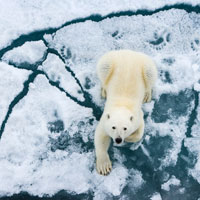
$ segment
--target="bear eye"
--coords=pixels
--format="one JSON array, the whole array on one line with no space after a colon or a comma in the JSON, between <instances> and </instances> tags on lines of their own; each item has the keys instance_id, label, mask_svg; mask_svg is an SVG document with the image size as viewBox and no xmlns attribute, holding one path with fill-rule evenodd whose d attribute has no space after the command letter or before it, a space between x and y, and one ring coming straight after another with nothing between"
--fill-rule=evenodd
<instances>
[{"instance_id":1,"label":"bear eye","mask_svg":"<svg viewBox=\"0 0 200 200\"><path fill-rule=\"evenodd\" d=\"M128 129L125 127L122 129L125 131Z\"/></svg>"},{"instance_id":2,"label":"bear eye","mask_svg":"<svg viewBox=\"0 0 200 200\"><path fill-rule=\"evenodd\" d=\"M114 130L117 128L114 126L111 128Z\"/></svg>"},{"instance_id":3,"label":"bear eye","mask_svg":"<svg viewBox=\"0 0 200 200\"><path fill-rule=\"evenodd\" d=\"M110 119L110 115L108 113L107 115L107 119Z\"/></svg>"}]
</instances>

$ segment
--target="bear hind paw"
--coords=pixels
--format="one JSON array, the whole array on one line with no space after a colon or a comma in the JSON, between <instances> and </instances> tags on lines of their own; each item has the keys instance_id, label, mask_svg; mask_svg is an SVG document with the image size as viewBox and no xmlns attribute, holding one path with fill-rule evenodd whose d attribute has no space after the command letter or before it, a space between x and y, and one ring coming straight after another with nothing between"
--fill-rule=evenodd
<instances>
[{"instance_id":1,"label":"bear hind paw","mask_svg":"<svg viewBox=\"0 0 200 200\"><path fill-rule=\"evenodd\" d=\"M151 101L152 96L151 95L151 91L147 92L146 91L144 98L143 103L147 103Z\"/></svg>"},{"instance_id":2,"label":"bear hind paw","mask_svg":"<svg viewBox=\"0 0 200 200\"><path fill-rule=\"evenodd\" d=\"M103 88L101 88L101 96L104 98L106 98L106 90Z\"/></svg>"}]
</instances>

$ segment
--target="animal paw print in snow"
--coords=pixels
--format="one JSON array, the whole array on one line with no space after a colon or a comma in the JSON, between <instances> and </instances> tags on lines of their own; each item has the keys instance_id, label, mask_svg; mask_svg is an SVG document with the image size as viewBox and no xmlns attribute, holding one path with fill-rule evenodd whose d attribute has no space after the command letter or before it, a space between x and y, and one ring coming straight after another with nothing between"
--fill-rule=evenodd
<instances>
[{"instance_id":1,"label":"animal paw print in snow","mask_svg":"<svg viewBox=\"0 0 200 200\"><path fill-rule=\"evenodd\" d=\"M157 50L160 50L164 48L167 44L168 43L169 43L171 39L171 35L170 33L166 31L163 31L160 33L155 32L154 35L154 39L149 41L149 42L152 46L154 48Z\"/></svg>"},{"instance_id":2,"label":"animal paw print in snow","mask_svg":"<svg viewBox=\"0 0 200 200\"><path fill-rule=\"evenodd\" d=\"M191 47L193 51L200 51L200 37L198 36L194 36L192 41L191 42Z\"/></svg>"},{"instance_id":3,"label":"animal paw print in snow","mask_svg":"<svg viewBox=\"0 0 200 200\"><path fill-rule=\"evenodd\" d=\"M118 30L112 33L112 37L116 39L120 39L124 36L123 35L121 32L120 34Z\"/></svg>"}]
</instances>

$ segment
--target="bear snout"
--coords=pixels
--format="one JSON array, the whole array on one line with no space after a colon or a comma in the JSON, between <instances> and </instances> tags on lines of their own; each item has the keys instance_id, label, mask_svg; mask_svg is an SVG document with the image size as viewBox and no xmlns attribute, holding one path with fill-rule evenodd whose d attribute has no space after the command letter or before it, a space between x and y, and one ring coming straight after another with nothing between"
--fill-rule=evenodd
<instances>
[{"instance_id":1,"label":"bear snout","mask_svg":"<svg viewBox=\"0 0 200 200\"><path fill-rule=\"evenodd\" d=\"M115 139L115 141L118 145L119 144L122 142L122 138L120 137L119 137Z\"/></svg>"}]
</instances>

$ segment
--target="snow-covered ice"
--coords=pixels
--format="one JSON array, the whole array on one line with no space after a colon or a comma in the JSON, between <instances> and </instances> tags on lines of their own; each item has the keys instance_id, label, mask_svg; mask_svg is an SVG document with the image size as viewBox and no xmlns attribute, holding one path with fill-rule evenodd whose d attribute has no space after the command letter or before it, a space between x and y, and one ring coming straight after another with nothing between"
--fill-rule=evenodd
<instances>
[{"instance_id":1,"label":"snow-covered ice","mask_svg":"<svg viewBox=\"0 0 200 200\"><path fill-rule=\"evenodd\" d=\"M34 196L53 196L64 190L69 197L83 198L78 195L87 195L89 199L99 200L116 198L123 199L150 199L154 200L167 199L198 199L200 195L200 102L200 11L198 11L200 1L178 0L172 4L188 4L196 12L191 12L183 6L176 9L164 9L165 6L173 5L167 1L160 1L156 3L152 1L109 1L109 4L104 1L74 1L62 0L58 2L46 0L26 1L12 0L5 2L0 0L0 28L1 32L0 47L0 130L0 169L0 197L10 196L24 192ZM153 93L153 102L144 105L145 121L145 136L142 142L129 147L111 147L110 152L113 165L113 169L110 175L106 177L98 175L95 169L94 132L103 109L104 101L100 96L100 84L97 78L95 66L99 57L108 51L118 49L130 49L143 52L151 56L155 61L158 68L159 77ZM103 16L111 14L109 18L79 20L96 14ZM145 8L143 16L135 12ZM120 11L132 11L128 14L120 15ZM155 13L146 13L154 9ZM162 7L162 11L155 11Z\"/></svg>"},{"instance_id":2,"label":"snow-covered ice","mask_svg":"<svg viewBox=\"0 0 200 200\"><path fill-rule=\"evenodd\" d=\"M44 45L43 41L38 41L36 42L27 42L22 46L14 49L8 52L3 56L2 60L8 63L13 63L19 67L27 64L32 65L36 63L41 60L44 56L47 49L48 48ZM27 67L28 69L28 66Z\"/></svg>"},{"instance_id":3,"label":"snow-covered ice","mask_svg":"<svg viewBox=\"0 0 200 200\"><path fill-rule=\"evenodd\" d=\"M4 62L0 62L0 89L1 93L0 95L1 99L0 104L0 113L1 111L0 118L0 123L2 124L4 118L8 110L9 105L14 98L23 88L23 84L27 77L31 73L25 70L20 70L12 66L7 64Z\"/></svg>"},{"instance_id":4,"label":"snow-covered ice","mask_svg":"<svg viewBox=\"0 0 200 200\"><path fill-rule=\"evenodd\" d=\"M136 11L142 9L147 9L152 10L157 9L166 5L172 5L175 3L188 3L194 6L200 4L199 0L177 0L173 3L166 0L162 1L157 1L156 3L152 0L151 1L147 0L140 2L128 0L111 0L108 2L104 0L97 0L93 1L83 0L59 0L59 2L55 2L50 0L37 0L33 1L25 0L24 1L18 0L6 0L8 1L0 0L0 22L1 20L0 27L1 36L0 43L0 48L5 47L11 43L15 39L22 35L29 34L30 32L52 28L62 27L62 25L69 21L72 21L76 19L87 17L94 14L98 14L104 16L113 12L128 11L126 10Z\"/></svg>"},{"instance_id":5,"label":"snow-covered ice","mask_svg":"<svg viewBox=\"0 0 200 200\"><path fill-rule=\"evenodd\" d=\"M83 92L82 92L80 87L77 83L75 77L72 80L72 75L67 69L64 63L59 58L59 57L53 54L48 54L48 56L44 63L43 62L42 66L39 66L39 69L43 70L46 73L50 80L51 80L60 84L60 86L71 94L77 97L82 100L83 100ZM70 79L70 83L69 85L69 81Z\"/></svg>"},{"instance_id":6,"label":"snow-covered ice","mask_svg":"<svg viewBox=\"0 0 200 200\"><path fill-rule=\"evenodd\" d=\"M151 196L151 200L162 200L162 199L159 193L154 193L152 197Z\"/></svg>"}]
</instances>

